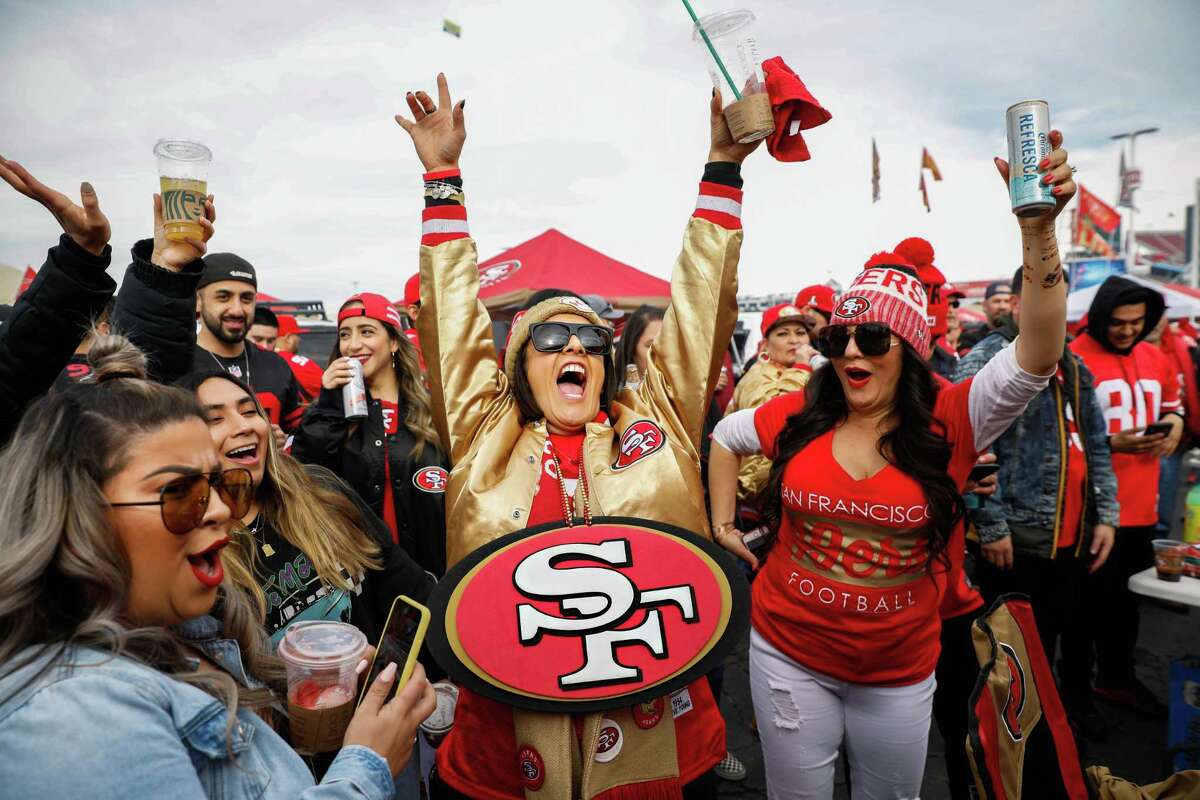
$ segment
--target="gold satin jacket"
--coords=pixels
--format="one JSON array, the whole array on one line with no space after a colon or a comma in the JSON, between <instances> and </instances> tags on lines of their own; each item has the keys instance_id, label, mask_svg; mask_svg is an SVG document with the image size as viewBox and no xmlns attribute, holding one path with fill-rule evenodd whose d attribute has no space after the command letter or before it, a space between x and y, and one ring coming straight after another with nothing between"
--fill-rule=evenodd
<instances>
[{"instance_id":1,"label":"gold satin jacket","mask_svg":"<svg viewBox=\"0 0 1200 800\"><path fill-rule=\"evenodd\" d=\"M738 410L757 407L780 395L803 389L811 377L811 370L803 368L786 368L771 362L758 361L745 373L737 385L726 412L726 416ZM739 503L750 503L755 501L769 479L771 461L764 456L756 455L742 458L739 469L737 499Z\"/></svg>"},{"instance_id":2,"label":"gold satin jacket","mask_svg":"<svg viewBox=\"0 0 1200 800\"><path fill-rule=\"evenodd\" d=\"M587 423L582 468L587 469L592 514L638 517L668 523L711 537L700 476L699 445L705 414L736 319L736 274L743 233L694 216L686 228L682 250L673 269L670 306L649 358L649 365L638 390L621 389L610 409L610 421ZM490 540L526 527L540 478L547 431L544 419L522 424L519 408L495 352L490 315L478 297L477 249L472 238L462 238L419 249L422 310L417 323L431 390L434 422L453 465L446 494L448 568ZM666 446L633 463L616 470L623 434L640 419L656 423L666 435Z\"/></svg>"}]
</instances>

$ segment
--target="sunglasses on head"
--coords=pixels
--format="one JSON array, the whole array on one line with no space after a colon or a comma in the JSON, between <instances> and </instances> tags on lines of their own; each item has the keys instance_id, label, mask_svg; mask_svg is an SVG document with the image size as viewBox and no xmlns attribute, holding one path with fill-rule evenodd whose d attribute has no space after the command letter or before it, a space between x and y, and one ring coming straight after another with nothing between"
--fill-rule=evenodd
<instances>
[{"instance_id":1,"label":"sunglasses on head","mask_svg":"<svg viewBox=\"0 0 1200 800\"><path fill-rule=\"evenodd\" d=\"M161 488L159 501L109 503L111 507L160 506L163 523L170 532L177 535L186 534L201 525L208 508L211 490L215 488L235 519L240 519L249 512L254 490L253 479L250 470L243 468L235 468L208 474L189 475L171 480Z\"/></svg>"},{"instance_id":2,"label":"sunglasses on head","mask_svg":"<svg viewBox=\"0 0 1200 800\"><path fill-rule=\"evenodd\" d=\"M847 346L852 336L859 350L864 356L877 357L886 354L893 346L891 329L885 323L869 322L857 325L853 333L849 332L849 326L841 325L828 325L820 330L816 336L815 347L819 353L827 358L844 357Z\"/></svg>"},{"instance_id":3,"label":"sunglasses on head","mask_svg":"<svg viewBox=\"0 0 1200 800\"><path fill-rule=\"evenodd\" d=\"M531 326L530 333L532 345L538 352L557 352L566 347L572 336L577 337L581 345L587 353L600 356L608 354L612 345L612 333L607 327L586 323L542 322Z\"/></svg>"}]
</instances>

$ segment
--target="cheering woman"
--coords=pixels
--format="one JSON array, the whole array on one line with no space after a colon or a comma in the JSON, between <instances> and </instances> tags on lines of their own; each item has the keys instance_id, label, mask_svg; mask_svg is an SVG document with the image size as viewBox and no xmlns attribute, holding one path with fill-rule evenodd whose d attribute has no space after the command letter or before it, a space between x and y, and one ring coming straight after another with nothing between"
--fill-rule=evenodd
<instances>
[{"instance_id":1,"label":"cheering woman","mask_svg":"<svg viewBox=\"0 0 1200 800\"><path fill-rule=\"evenodd\" d=\"M1058 201L1055 214L1020 219L1026 287L1019 337L969 382L939 387L924 359L930 337L924 288L911 274L882 265L864 270L839 299L829 325L818 334L817 347L831 361L817 369L805 390L729 416L717 427L709 475L715 537L722 545L757 566L733 525L738 456L761 452L771 458L769 521L776 535L753 589L750 669L752 694L764 749L769 793L775 797L830 798L837 750L846 740L855 798L915 797L919 792L925 759L939 637L938 606L947 578L945 546L964 512L961 494L974 461L1045 386L1061 354L1065 332L1065 288L1053 220L1076 191L1059 133L1053 132L1053 151L1039 169ZM1007 164L997 159L998 170L1007 178Z\"/></svg>"},{"instance_id":2,"label":"cheering woman","mask_svg":"<svg viewBox=\"0 0 1200 800\"><path fill-rule=\"evenodd\" d=\"M222 549L229 543L234 520L247 512L255 496L249 469L222 469L198 404L190 393L145 381L145 358L120 337L103 337L90 350L96 380L44 398L26 413L0 462L0 753L0 782L6 796L35 797L310 798L392 798L395 776L410 757L417 724L434 709L434 693L420 670L394 699L395 668L382 671L349 724L342 748L316 789L306 764L268 723L285 690L281 663L271 655L254 604L240 588L223 581Z\"/></svg>"},{"instance_id":3,"label":"cheering woman","mask_svg":"<svg viewBox=\"0 0 1200 800\"><path fill-rule=\"evenodd\" d=\"M433 398L434 418L454 464L447 492L449 566L495 538L540 523L586 524L599 515L622 515L666 522L706 534L708 530L699 465L699 439L704 417L736 315L736 271L740 247L740 163L755 147L731 142L715 97L709 123L714 133L700 197L673 274L671 302L637 391L619 391L610 330L584 302L566 296L548 299L527 310L514 325L503 365L497 364L488 312L480 301L475 243L468 237L458 160L465 137L462 103L452 104L445 77L438 75L438 102L422 92L406 96L414 120L396 118L411 136L426 173L426 204L421 252L421 314L418 322ZM462 689L453 729L439 750L433 796L522 800L526 786L547 798L592 797L618 785L623 797L664 797L702 790L696 783L725 755L724 726L705 679L690 684L691 710L646 728L635 725L628 709L605 712L624 716L625 745L612 760L595 759L601 715L526 713ZM540 780L520 769L517 740L541 752ZM639 432L646 447L622 454L621 441Z\"/></svg>"},{"instance_id":4,"label":"cheering woman","mask_svg":"<svg viewBox=\"0 0 1200 800\"><path fill-rule=\"evenodd\" d=\"M444 497L448 466L437 439L415 349L404 334L402 320L394 307L382 294L362 293L350 297L338 312L338 339L323 377L321 393L304 417L293 441L292 454L301 461L323 465L350 484L389 528L392 540L404 548L423 567L437 577L446 571ZM359 419L346 418L342 389L352 378L351 358L359 362L368 395L367 417Z\"/></svg>"}]
</instances>

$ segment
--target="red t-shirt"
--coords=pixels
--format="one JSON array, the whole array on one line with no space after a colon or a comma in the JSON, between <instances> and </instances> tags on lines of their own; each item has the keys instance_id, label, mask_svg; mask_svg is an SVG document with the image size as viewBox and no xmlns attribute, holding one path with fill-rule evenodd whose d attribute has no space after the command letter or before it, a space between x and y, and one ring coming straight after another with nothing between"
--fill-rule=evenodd
<instances>
[{"instance_id":1,"label":"red t-shirt","mask_svg":"<svg viewBox=\"0 0 1200 800\"><path fill-rule=\"evenodd\" d=\"M814 670L848 682L877 685L905 685L924 680L933 672L939 654L939 609L951 572L938 563L928 568L927 537L919 530L929 519L928 503L919 483L891 464L862 481L850 477L833 455L834 429L812 441L788 462L783 477L784 516L774 548L753 585L751 620L754 628L782 653ZM933 413L953 449L947 472L961 490L977 457L968 406L969 391L974 379L940 389ZM788 418L802 409L805 394L793 391L762 406L755 412L755 425L764 454L774 459L776 440Z\"/></svg>"},{"instance_id":2,"label":"red t-shirt","mask_svg":"<svg viewBox=\"0 0 1200 800\"><path fill-rule=\"evenodd\" d=\"M390 475L390 469L387 451L388 442L385 435L384 444L384 461L385 471L383 507L383 518L390 531L393 543L398 545L399 539L398 521L396 517L393 490ZM398 432L398 404L384 400L380 401L386 435L392 435Z\"/></svg>"},{"instance_id":3,"label":"red t-shirt","mask_svg":"<svg viewBox=\"0 0 1200 800\"><path fill-rule=\"evenodd\" d=\"M1084 510L1084 485L1087 479L1087 464L1078 429L1071 406L1067 403L1065 411L1068 439L1066 477L1063 512L1057 546L1061 548L1072 546L1078 542ZM1064 382L1064 378L1061 368L1056 372L1056 379L1062 389Z\"/></svg>"},{"instance_id":4,"label":"red t-shirt","mask_svg":"<svg viewBox=\"0 0 1200 800\"><path fill-rule=\"evenodd\" d=\"M469 796L494 800L524 800L525 794L519 771L512 708L461 687L453 729L437 751L438 775L453 788ZM681 782L686 783L697 779L722 758L726 751L724 722L706 678L700 678L675 695L687 697L679 708L692 707L675 718L677 756ZM531 506L529 526L563 521L561 491L551 453L552 444L558 454L568 495L573 498L579 475L579 460L585 433L574 435L550 434L543 452L540 481ZM575 517L583 517L583 508L574 508Z\"/></svg>"},{"instance_id":5,"label":"red t-shirt","mask_svg":"<svg viewBox=\"0 0 1200 800\"><path fill-rule=\"evenodd\" d=\"M1174 369L1162 351L1147 343L1139 342L1127 356L1110 352L1088 334L1083 334L1071 343L1070 349L1080 356L1094 377L1096 395L1107 423L1109 436L1157 422L1163 413L1181 408L1178 380ZM1112 466L1117 479L1121 526L1148 526L1157 522L1157 489L1160 472L1160 457L1156 454L1112 453Z\"/></svg>"}]
</instances>

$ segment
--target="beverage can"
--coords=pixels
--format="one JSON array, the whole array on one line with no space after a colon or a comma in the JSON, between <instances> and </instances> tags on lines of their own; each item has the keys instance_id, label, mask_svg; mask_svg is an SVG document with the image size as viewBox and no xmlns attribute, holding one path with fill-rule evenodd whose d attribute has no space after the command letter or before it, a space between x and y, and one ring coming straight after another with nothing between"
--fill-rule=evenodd
<instances>
[{"instance_id":1,"label":"beverage can","mask_svg":"<svg viewBox=\"0 0 1200 800\"><path fill-rule=\"evenodd\" d=\"M348 359L352 372L352 376L349 382L343 386L343 395L344 415L346 419L359 419L368 417L368 408L365 385L361 362L354 358Z\"/></svg>"},{"instance_id":2,"label":"beverage can","mask_svg":"<svg viewBox=\"0 0 1200 800\"><path fill-rule=\"evenodd\" d=\"M421 723L419 727L431 747L437 748L452 728L459 694L458 687L448 682L438 682L433 684L436 700L436 708L425 721Z\"/></svg>"},{"instance_id":3,"label":"beverage can","mask_svg":"<svg viewBox=\"0 0 1200 800\"><path fill-rule=\"evenodd\" d=\"M1010 106L1006 113L1009 171L1009 185L1011 208L1016 215L1023 217L1041 216L1053 210L1057 204L1051 192L1052 187L1042 182L1043 173L1038 171L1039 164L1051 153L1048 102L1041 100L1027 100Z\"/></svg>"},{"instance_id":4,"label":"beverage can","mask_svg":"<svg viewBox=\"0 0 1200 800\"><path fill-rule=\"evenodd\" d=\"M1185 522L1183 532L1183 541L1189 543L1200 543L1200 483L1190 489L1186 496L1186 505Z\"/></svg>"}]
</instances>

